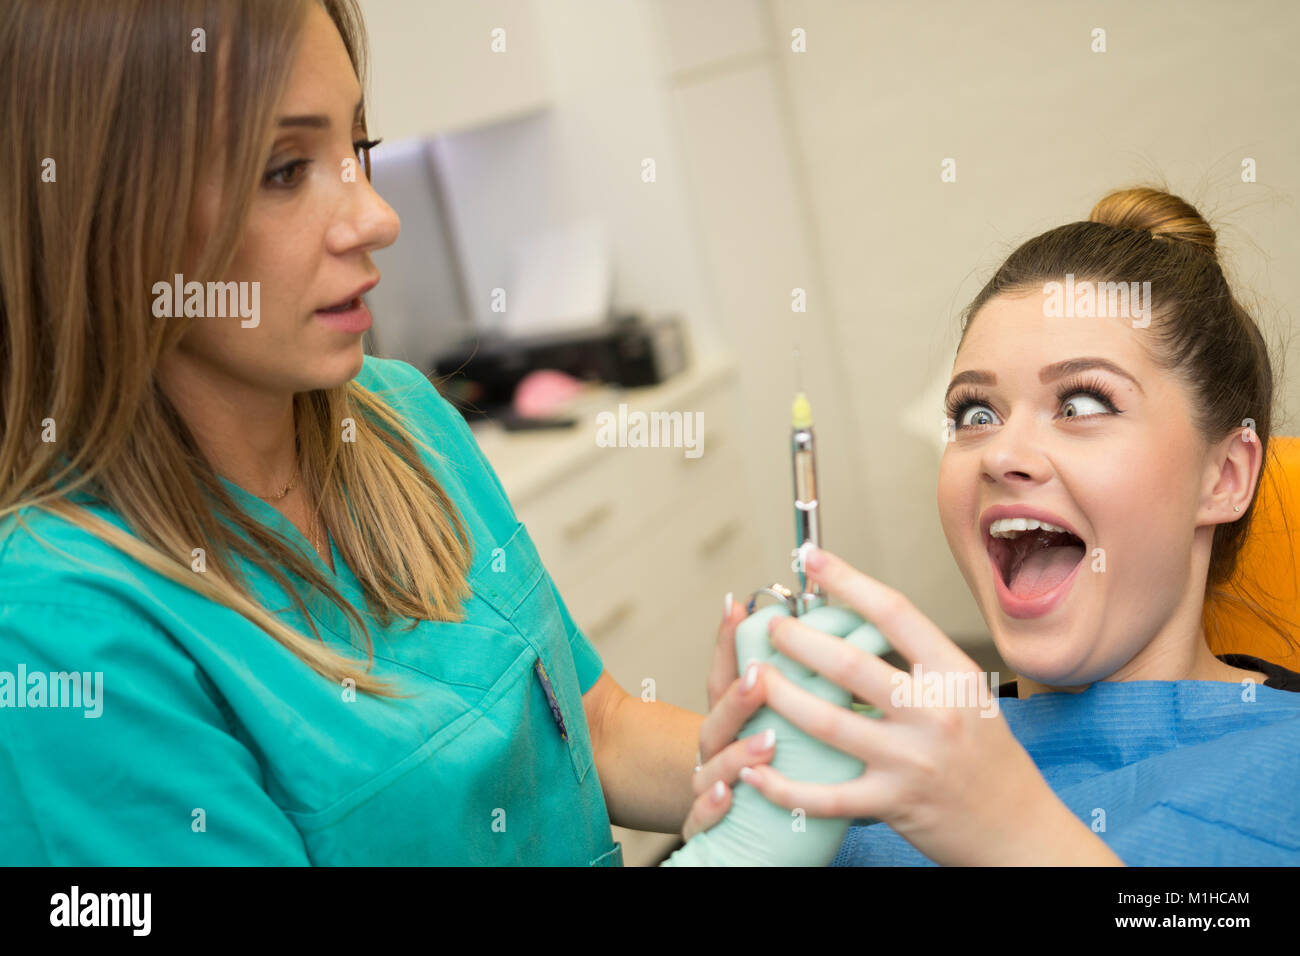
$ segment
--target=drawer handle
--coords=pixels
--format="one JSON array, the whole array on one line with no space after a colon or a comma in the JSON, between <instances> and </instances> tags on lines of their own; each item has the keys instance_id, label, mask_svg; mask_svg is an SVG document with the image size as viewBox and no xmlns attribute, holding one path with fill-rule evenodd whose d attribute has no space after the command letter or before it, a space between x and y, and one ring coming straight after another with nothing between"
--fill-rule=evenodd
<instances>
[{"instance_id":1,"label":"drawer handle","mask_svg":"<svg viewBox=\"0 0 1300 956\"><path fill-rule=\"evenodd\" d=\"M631 598L623 601L590 628L586 629L586 634L591 640L596 641L601 639L620 624L632 614L637 605L636 599Z\"/></svg>"},{"instance_id":2,"label":"drawer handle","mask_svg":"<svg viewBox=\"0 0 1300 956\"><path fill-rule=\"evenodd\" d=\"M563 534L567 542L573 543L590 533L594 528L608 519L612 511L611 504L604 503L564 526Z\"/></svg>"},{"instance_id":3,"label":"drawer handle","mask_svg":"<svg viewBox=\"0 0 1300 956\"><path fill-rule=\"evenodd\" d=\"M697 554L700 559L710 559L732 541L740 531L743 523L738 519L733 518L725 522L709 535L700 541L697 547Z\"/></svg>"}]
</instances>

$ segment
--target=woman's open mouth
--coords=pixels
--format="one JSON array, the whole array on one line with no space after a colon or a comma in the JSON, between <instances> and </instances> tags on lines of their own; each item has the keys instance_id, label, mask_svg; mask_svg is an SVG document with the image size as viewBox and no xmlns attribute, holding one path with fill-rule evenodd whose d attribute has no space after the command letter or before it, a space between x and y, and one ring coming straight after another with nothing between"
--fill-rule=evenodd
<instances>
[{"instance_id":1,"label":"woman's open mouth","mask_svg":"<svg viewBox=\"0 0 1300 956\"><path fill-rule=\"evenodd\" d=\"M1056 526L1041 527L1043 523L1033 519L1013 518L994 521L989 531L984 536L999 600L1005 612L1016 619L1038 617L1050 611L1068 592L1087 552L1085 542L1077 536Z\"/></svg>"},{"instance_id":2,"label":"woman's open mouth","mask_svg":"<svg viewBox=\"0 0 1300 956\"><path fill-rule=\"evenodd\" d=\"M331 307L317 311L328 313L337 313L346 311L358 307L360 302L359 296Z\"/></svg>"},{"instance_id":3,"label":"woman's open mouth","mask_svg":"<svg viewBox=\"0 0 1300 956\"><path fill-rule=\"evenodd\" d=\"M314 314L317 319L340 331L353 334L362 333L370 328L372 321L371 314L359 295L343 303L316 311Z\"/></svg>"}]
</instances>

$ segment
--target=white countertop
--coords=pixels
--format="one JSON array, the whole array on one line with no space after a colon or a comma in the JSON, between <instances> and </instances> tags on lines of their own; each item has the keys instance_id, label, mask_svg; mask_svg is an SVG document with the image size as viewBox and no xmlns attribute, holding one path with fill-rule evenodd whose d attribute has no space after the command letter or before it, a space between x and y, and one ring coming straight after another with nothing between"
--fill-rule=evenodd
<instances>
[{"instance_id":1,"label":"white countertop","mask_svg":"<svg viewBox=\"0 0 1300 956\"><path fill-rule=\"evenodd\" d=\"M566 407L556 411L556 415L577 418L574 427L510 432L494 421L477 421L471 426L482 450L496 471L512 503L519 505L579 468L599 450L595 440L597 415L604 411L616 413L620 403L626 404L629 411L689 411L697 394L719 380L736 375L735 362L728 355L702 356L681 373L659 385L636 388L626 388L593 384Z\"/></svg>"}]
</instances>

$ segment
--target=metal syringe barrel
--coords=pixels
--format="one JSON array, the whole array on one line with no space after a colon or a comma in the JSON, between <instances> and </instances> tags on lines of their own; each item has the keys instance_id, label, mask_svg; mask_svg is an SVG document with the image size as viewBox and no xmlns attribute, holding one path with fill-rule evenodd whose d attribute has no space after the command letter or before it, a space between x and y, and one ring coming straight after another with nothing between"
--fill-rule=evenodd
<instances>
[{"instance_id":1,"label":"metal syringe barrel","mask_svg":"<svg viewBox=\"0 0 1300 956\"><path fill-rule=\"evenodd\" d=\"M793 468L795 541L801 594L811 599L805 602L809 609L821 600L822 592L817 585L808 586L806 571L802 564L802 549L807 543L821 548L820 520L815 459L815 440L810 418L806 414L793 430L791 448Z\"/></svg>"}]
</instances>

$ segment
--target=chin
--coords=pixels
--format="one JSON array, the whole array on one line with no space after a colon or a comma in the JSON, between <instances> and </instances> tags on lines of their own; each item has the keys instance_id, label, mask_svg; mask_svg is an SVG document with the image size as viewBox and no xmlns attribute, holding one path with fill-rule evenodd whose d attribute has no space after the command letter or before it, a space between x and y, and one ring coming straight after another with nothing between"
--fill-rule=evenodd
<instances>
[{"instance_id":1,"label":"chin","mask_svg":"<svg viewBox=\"0 0 1300 956\"><path fill-rule=\"evenodd\" d=\"M329 389L341 386L355 378L362 371L364 360L364 352L359 338L354 347L336 351L328 357L324 357L315 365L311 389Z\"/></svg>"},{"instance_id":2,"label":"chin","mask_svg":"<svg viewBox=\"0 0 1300 956\"><path fill-rule=\"evenodd\" d=\"M1088 684L1101 679L1111 672L1093 673L1098 670L1095 663L1090 667L1086 659L1087 648L1072 648L1066 638L1053 639L1056 643L1050 646L1042 643L1043 637L1020 637L1009 640L1003 635L994 634L994 644L1007 667L1018 676L1049 686L1068 687Z\"/></svg>"}]
</instances>

